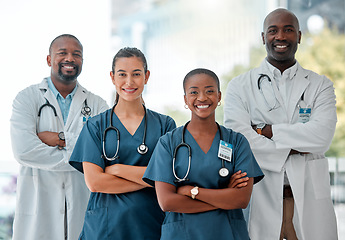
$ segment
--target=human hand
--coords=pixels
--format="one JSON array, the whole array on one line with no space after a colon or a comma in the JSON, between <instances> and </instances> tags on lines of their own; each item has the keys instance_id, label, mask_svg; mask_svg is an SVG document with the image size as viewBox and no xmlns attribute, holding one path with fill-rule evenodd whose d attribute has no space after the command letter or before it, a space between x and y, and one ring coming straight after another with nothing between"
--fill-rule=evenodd
<instances>
[{"instance_id":1,"label":"human hand","mask_svg":"<svg viewBox=\"0 0 345 240\"><path fill-rule=\"evenodd\" d=\"M273 134L271 125L267 124L266 124L264 128L261 131L261 135L266 137L270 139L273 137ZM258 125L251 125L254 131L255 130L256 132L257 126Z\"/></svg>"},{"instance_id":2,"label":"human hand","mask_svg":"<svg viewBox=\"0 0 345 240\"><path fill-rule=\"evenodd\" d=\"M300 152L296 150L292 149L291 149L289 153L289 155L300 154L309 154L309 152Z\"/></svg>"},{"instance_id":3,"label":"human hand","mask_svg":"<svg viewBox=\"0 0 345 240\"><path fill-rule=\"evenodd\" d=\"M48 145L49 146L55 147L56 146L64 147L66 146L65 141L61 141L59 137L57 132L53 132L45 131L43 132L37 133L38 138L44 143Z\"/></svg>"},{"instance_id":4,"label":"human hand","mask_svg":"<svg viewBox=\"0 0 345 240\"><path fill-rule=\"evenodd\" d=\"M228 185L228 188L241 188L247 186L249 178L250 177L244 177L248 174L245 172L242 173L241 169L231 176L230 181Z\"/></svg>"}]
</instances>

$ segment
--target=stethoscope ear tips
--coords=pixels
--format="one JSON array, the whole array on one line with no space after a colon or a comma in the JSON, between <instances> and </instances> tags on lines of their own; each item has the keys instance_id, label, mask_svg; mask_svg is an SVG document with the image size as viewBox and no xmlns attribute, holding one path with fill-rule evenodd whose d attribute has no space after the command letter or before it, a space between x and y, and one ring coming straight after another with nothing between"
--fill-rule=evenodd
<instances>
[{"instance_id":1,"label":"stethoscope ear tips","mask_svg":"<svg viewBox=\"0 0 345 240\"><path fill-rule=\"evenodd\" d=\"M144 144L140 144L137 149L138 153L139 153L143 155L147 153L148 149L148 147Z\"/></svg>"}]
</instances>

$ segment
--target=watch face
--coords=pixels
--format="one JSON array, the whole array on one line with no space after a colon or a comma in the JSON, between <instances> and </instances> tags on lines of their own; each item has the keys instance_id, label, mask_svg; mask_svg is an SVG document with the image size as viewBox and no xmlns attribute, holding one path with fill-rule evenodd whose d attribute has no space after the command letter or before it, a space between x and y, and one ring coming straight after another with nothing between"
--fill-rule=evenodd
<instances>
[{"instance_id":1,"label":"watch face","mask_svg":"<svg viewBox=\"0 0 345 240\"><path fill-rule=\"evenodd\" d=\"M196 194L198 194L198 189L194 188L191 190L191 193L195 195Z\"/></svg>"},{"instance_id":2,"label":"watch face","mask_svg":"<svg viewBox=\"0 0 345 240\"><path fill-rule=\"evenodd\" d=\"M60 132L58 135L59 139L64 141L65 139L64 132Z\"/></svg>"}]
</instances>

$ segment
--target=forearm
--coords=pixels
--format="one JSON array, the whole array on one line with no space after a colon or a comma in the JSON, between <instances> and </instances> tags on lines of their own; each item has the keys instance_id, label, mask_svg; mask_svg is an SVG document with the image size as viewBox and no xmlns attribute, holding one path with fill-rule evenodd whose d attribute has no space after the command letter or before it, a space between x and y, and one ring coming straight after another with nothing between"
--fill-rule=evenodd
<instances>
[{"instance_id":1,"label":"forearm","mask_svg":"<svg viewBox=\"0 0 345 240\"><path fill-rule=\"evenodd\" d=\"M115 164L110 166L106 167L105 172L112 175L116 176L129 181L132 182L136 183L145 187L152 187L152 186L143 181L142 178L145 172L146 168L147 167L140 166L136 166L121 164Z\"/></svg>"},{"instance_id":2,"label":"forearm","mask_svg":"<svg viewBox=\"0 0 345 240\"><path fill-rule=\"evenodd\" d=\"M253 178L249 178L245 186L238 188L239 187L232 188L230 187L222 189L215 189L199 188L199 192L196 196L195 199L209 204L217 208L229 210L232 209L246 208L249 202L252 190L253 184ZM193 186L184 186L182 189L177 192L186 196L191 196L190 192Z\"/></svg>"},{"instance_id":3,"label":"forearm","mask_svg":"<svg viewBox=\"0 0 345 240\"><path fill-rule=\"evenodd\" d=\"M85 181L87 186L91 192L99 192L113 194L118 194L136 191L140 190L145 187L136 183L116 176L103 172L102 168L92 163L84 162L83 164Z\"/></svg>"},{"instance_id":4,"label":"forearm","mask_svg":"<svg viewBox=\"0 0 345 240\"><path fill-rule=\"evenodd\" d=\"M196 213L208 211L218 209L211 205L198 200L194 200L189 197L182 194L178 194L176 187L170 184L163 182L155 181L155 187L159 204L161 208L164 212L168 212L189 213Z\"/></svg>"},{"instance_id":5,"label":"forearm","mask_svg":"<svg viewBox=\"0 0 345 240\"><path fill-rule=\"evenodd\" d=\"M169 212L188 213L197 213L209 211L217 209L216 207L209 204L196 199L192 199L191 197L175 193L170 195L164 201L160 200L159 199L159 204L164 212Z\"/></svg>"}]
</instances>

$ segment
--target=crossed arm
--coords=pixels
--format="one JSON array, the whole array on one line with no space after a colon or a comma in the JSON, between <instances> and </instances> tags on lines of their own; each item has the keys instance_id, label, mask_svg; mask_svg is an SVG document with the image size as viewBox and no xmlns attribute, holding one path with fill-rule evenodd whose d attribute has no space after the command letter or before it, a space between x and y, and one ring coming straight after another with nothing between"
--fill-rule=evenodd
<instances>
[{"instance_id":1,"label":"crossed arm","mask_svg":"<svg viewBox=\"0 0 345 240\"><path fill-rule=\"evenodd\" d=\"M265 136L266 138L271 139L273 136L272 128L271 125L266 124L266 125L262 130L261 135ZM300 152L296 150L292 149L291 149L289 153L289 155L298 154L308 154L308 152ZM256 125L252 125L252 127L255 131L256 129Z\"/></svg>"},{"instance_id":2,"label":"crossed arm","mask_svg":"<svg viewBox=\"0 0 345 240\"><path fill-rule=\"evenodd\" d=\"M233 174L227 187L223 189L215 189L199 188L199 192L195 199L192 199L190 191L195 186L186 185L178 188L168 183L155 181L156 190L159 204L163 211L167 212L169 211L183 213L195 213L209 211L217 209L228 209L226 210L244 208L248 205L253 187L253 178L248 178L245 173L239 171Z\"/></svg>"},{"instance_id":3,"label":"crossed arm","mask_svg":"<svg viewBox=\"0 0 345 240\"><path fill-rule=\"evenodd\" d=\"M65 141L61 141L58 135L58 132L53 132L45 131L43 132L37 133L38 138L44 143L48 145L49 146L54 147L56 146L65 147L66 145Z\"/></svg>"},{"instance_id":4,"label":"crossed arm","mask_svg":"<svg viewBox=\"0 0 345 240\"><path fill-rule=\"evenodd\" d=\"M83 162L84 176L86 184L91 192L99 192L113 194L118 194L137 191L150 186L142 180L143 175L146 169L146 167L126 165L122 164L116 164L106 167L105 170L99 166L93 163L87 162Z\"/></svg>"}]
</instances>

